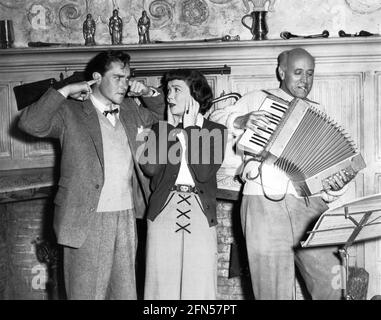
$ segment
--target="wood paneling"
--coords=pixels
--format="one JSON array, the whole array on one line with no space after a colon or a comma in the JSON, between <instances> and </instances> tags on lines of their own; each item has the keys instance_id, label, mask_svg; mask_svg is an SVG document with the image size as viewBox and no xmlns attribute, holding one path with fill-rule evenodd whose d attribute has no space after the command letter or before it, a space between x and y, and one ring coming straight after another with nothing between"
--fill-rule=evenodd
<instances>
[{"instance_id":1,"label":"wood paneling","mask_svg":"<svg viewBox=\"0 0 381 320\"><path fill-rule=\"evenodd\" d=\"M376 161L381 162L381 72L376 72L375 75L375 96L374 94L375 102L374 114L375 126L375 141ZM381 189L379 189L380 191L381 193Z\"/></svg>"},{"instance_id":2,"label":"wood paneling","mask_svg":"<svg viewBox=\"0 0 381 320\"><path fill-rule=\"evenodd\" d=\"M10 123L11 113L11 105L9 97L10 88L10 84L4 82L0 82L0 105L1 109L0 116L0 161L6 161L10 159L12 154L12 149L11 138L9 134Z\"/></svg>"},{"instance_id":3,"label":"wood paneling","mask_svg":"<svg viewBox=\"0 0 381 320\"><path fill-rule=\"evenodd\" d=\"M363 78L362 73L335 73L331 74L317 74L315 78L314 84L310 94L310 99L319 103L322 110L326 113L349 133L359 149L362 151L363 147L361 139L363 137L362 132L361 102L363 99Z\"/></svg>"}]
</instances>

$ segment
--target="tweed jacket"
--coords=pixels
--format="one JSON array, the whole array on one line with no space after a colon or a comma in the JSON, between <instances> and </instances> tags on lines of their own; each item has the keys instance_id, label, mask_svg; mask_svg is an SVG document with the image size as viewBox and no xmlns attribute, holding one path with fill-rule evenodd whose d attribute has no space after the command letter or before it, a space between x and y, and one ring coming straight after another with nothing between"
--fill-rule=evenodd
<instances>
[{"instance_id":1,"label":"tweed jacket","mask_svg":"<svg viewBox=\"0 0 381 320\"><path fill-rule=\"evenodd\" d=\"M172 156L177 149L177 158L181 160L181 151L180 142L177 137L178 130L184 130L185 136L187 155L187 163L203 207L203 211L208 221L210 227L217 224L216 211L217 200L216 199L217 187L216 174L222 163L224 158L227 136L227 131L226 127L220 124L204 119L203 127L191 126L184 129L174 127L166 122L161 121L153 125L150 133L147 137L145 148L145 156L155 150L155 158L149 157L142 160L142 156L140 162L143 170L147 175L152 176L151 185L152 194L150 200L147 214L147 218L153 221L160 213L167 199L171 189L175 184L180 168L180 161L175 162L169 158Z\"/></svg>"},{"instance_id":2,"label":"tweed jacket","mask_svg":"<svg viewBox=\"0 0 381 320\"><path fill-rule=\"evenodd\" d=\"M54 227L57 237L58 243L76 248L80 247L86 238L90 223L96 211L104 181L104 158L100 125L96 110L91 101L87 100L83 102L67 99L51 87L36 103L23 110L19 122L19 128L36 137L48 137L59 138L61 147L60 176L58 184L58 190L54 201L55 205ZM149 185L149 178L145 176L137 163L135 155L139 144L136 139L139 129L146 127L163 118L165 103L161 93L158 97L145 98L144 102L154 113L139 105L132 99L127 97L121 104L119 117L127 135L134 163L132 182L134 205L137 217L143 218L150 194Z\"/></svg>"}]
</instances>

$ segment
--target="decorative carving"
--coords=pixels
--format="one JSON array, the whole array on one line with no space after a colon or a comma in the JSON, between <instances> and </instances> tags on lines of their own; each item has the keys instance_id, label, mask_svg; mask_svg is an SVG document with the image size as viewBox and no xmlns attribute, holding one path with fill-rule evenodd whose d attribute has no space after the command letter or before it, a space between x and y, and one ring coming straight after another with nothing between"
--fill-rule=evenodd
<instances>
[{"instance_id":1,"label":"decorative carving","mask_svg":"<svg viewBox=\"0 0 381 320\"><path fill-rule=\"evenodd\" d=\"M34 4L28 9L27 13L27 17L33 29L37 30L40 29L48 29L50 25L52 25L54 17L53 16L52 11L48 8L45 7L40 4Z\"/></svg>"},{"instance_id":2,"label":"decorative carving","mask_svg":"<svg viewBox=\"0 0 381 320\"><path fill-rule=\"evenodd\" d=\"M191 25L199 25L203 23L203 22L207 20L209 12L208 7L205 1L203 0L187 0L182 3L182 15L183 19Z\"/></svg>"},{"instance_id":3,"label":"decorative carving","mask_svg":"<svg viewBox=\"0 0 381 320\"><path fill-rule=\"evenodd\" d=\"M252 2L253 6L252 12L253 11L274 11L274 5L276 0L243 0L246 10L246 12L250 12L250 4L248 3ZM268 1L268 4L269 2L268 9L266 9L266 5Z\"/></svg>"},{"instance_id":4,"label":"decorative carving","mask_svg":"<svg viewBox=\"0 0 381 320\"><path fill-rule=\"evenodd\" d=\"M0 131L0 159L11 158L12 151L11 140L8 132L10 124L9 121L11 113L11 109L9 101L9 97L11 92L11 89L9 85L1 81L0 86L0 104L2 108L0 115L1 126Z\"/></svg>"},{"instance_id":5,"label":"decorative carving","mask_svg":"<svg viewBox=\"0 0 381 320\"><path fill-rule=\"evenodd\" d=\"M173 18L173 9L171 4L164 0L154 0L149 6L149 11L150 15L152 18L152 23L151 25L152 29L159 29L163 27L171 22Z\"/></svg>"},{"instance_id":6,"label":"decorative carving","mask_svg":"<svg viewBox=\"0 0 381 320\"><path fill-rule=\"evenodd\" d=\"M0 0L0 6L7 7L5 8L12 9L17 9L22 8L25 3L25 1L23 0Z\"/></svg>"},{"instance_id":7,"label":"decorative carving","mask_svg":"<svg viewBox=\"0 0 381 320\"><path fill-rule=\"evenodd\" d=\"M73 29L77 27L77 25L73 24L73 20L76 20L80 18L82 14L81 12L75 4L66 4L59 9L59 17L60 23L64 28Z\"/></svg>"},{"instance_id":8,"label":"decorative carving","mask_svg":"<svg viewBox=\"0 0 381 320\"><path fill-rule=\"evenodd\" d=\"M208 0L211 2L217 4L224 4L234 1L232 0Z\"/></svg>"},{"instance_id":9,"label":"decorative carving","mask_svg":"<svg viewBox=\"0 0 381 320\"><path fill-rule=\"evenodd\" d=\"M377 11L381 9L381 0L345 0L346 4L350 7L350 9L357 13L364 14L368 14Z\"/></svg>"},{"instance_id":10,"label":"decorative carving","mask_svg":"<svg viewBox=\"0 0 381 320\"><path fill-rule=\"evenodd\" d=\"M375 144L376 148L376 157L377 161L381 161L381 111L379 107L381 104L381 72L377 71L375 74L374 87L375 85L375 95L377 98L373 111L376 116L376 118L374 122L375 124L375 131L374 136L378 138L375 140L379 142ZM381 188L379 190L379 192L381 192ZM381 178L381 174L380 172L380 176ZM380 188L381 186L381 182L380 184Z\"/></svg>"}]
</instances>

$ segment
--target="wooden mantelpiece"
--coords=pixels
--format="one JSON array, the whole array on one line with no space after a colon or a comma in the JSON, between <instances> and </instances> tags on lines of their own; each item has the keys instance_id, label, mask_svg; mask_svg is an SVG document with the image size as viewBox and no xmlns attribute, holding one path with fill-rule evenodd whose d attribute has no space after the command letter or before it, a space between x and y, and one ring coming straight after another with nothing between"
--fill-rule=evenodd
<instances>
[{"instance_id":1,"label":"wooden mantelpiece","mask_svg":"<svg viewBox=\"0 0 381 320\"><path fill-rule=\"evenodd\" d=\"M110 49L124 49L130 53L132 60L132 66L140 69L149 68L195 67L227 64L231 66L249 65L276 64L274 60L281 51L298 46L305 48L315 56L318 64L365 62L380 62L381 46L381 37L370 37L368 38L336 38L320 39L249 41L213 42L161 44L103 46L63 46L36 48L16 48L0 50L1 65L0 70L5 71L35 70L34 67L43 65L48 69L57 65L78 68L83 67L90 57L103 50Z\"/></svg>"},{"instance_id":2,"label":"wooden mantelpiece","mask_svg":"<svg viewBox=\"0 0 381 320\"><path fill-rule=\"evenodd\" d=\"M45 168L23 169L0 171L0 205L5 203L46 198L54 196L57 187L58 175L57 168L49 167ZM239 200L239 191L240 185L237 181L235 188L225 189L227 188L219 188L217 194L218 199L233 201ZM221 173L220 176L226 179L231 179L222 174Z\"/></svg>"}]
</instances>

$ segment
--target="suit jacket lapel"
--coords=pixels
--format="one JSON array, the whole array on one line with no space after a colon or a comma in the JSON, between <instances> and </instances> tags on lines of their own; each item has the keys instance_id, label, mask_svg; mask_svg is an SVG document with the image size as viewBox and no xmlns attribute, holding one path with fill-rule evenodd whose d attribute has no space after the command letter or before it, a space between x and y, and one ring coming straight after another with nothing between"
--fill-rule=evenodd
<instances>
[{"instance_id":1,"label":"suit jacket lapel","mask_svg":"<svg viewBox=\"0 0 381 320\"><path fill-rule=\"evenodd\" d=\"M131 113L136 113L138 111L131 108L126 107L126 103L125 101L120 105L120 109L119 118L125 130L131 150L132 151L134 160L135 160L135 153L138 144L136 140L137 138L137 132L138 134L137 127L142 124L141 123L137 123L136 115Z\"/></svg>"},{"instance_id":2,"label":"suit jacket lapel","mask_svg":"<svg viewBox=\"0 0 381 320\"><path fill-rule=\"evenodd\" d=\"M134 123L134 119L131 113L129 116L127 110L124 105L122 108L122 104L126 104L124 102L120 105L120 109L119 118L124 128L130 148L132 156L132 158L134 162L136 167L140 169L135 157L135 153L137 148L136 141L136 135L137 133L135 128L136 128L138 124Z\"/></svg>"},{"instance_id":3,"label":"suit jacket lapel","mask_svg":"<svg viewBox=\"0 0 381 320\"><path fill-rule=\"evenodd\" d=\"M101 130L97 113L90 99L83 102L83 106L84 118L84 122L89 133L92 139L96 149L97 154L101 164L102 168L104 168L104 161L103 150Z\"/></svg>"},{"instance_id":4,"label":"suit jacket lapel","mask_svg":"<svg viewBox=\"0 0 381 320\"><path fill-rule=\"evenodd\" d=\"M138 111L128 107L126 100L121 103L120 108L119 118L123 126L126 133L131 152L134 165L134 169L138 177L137 182L144 191L143 194L146 205L148 202L148 197L150 193L149 186L149 181L147 177L145 177L142 171L136 158L136 152L139 144L136 140L138 131L137 130L138 126L143 124L137 120L135 115L131 114L132 112L135 113ZM141 182L146 179L146 183ZM135 189L138 190L138 188L133 188L135 193Z\"/></svg>"}]
</instances>

